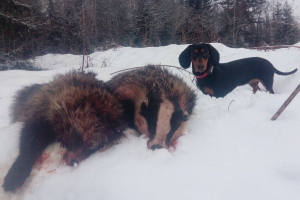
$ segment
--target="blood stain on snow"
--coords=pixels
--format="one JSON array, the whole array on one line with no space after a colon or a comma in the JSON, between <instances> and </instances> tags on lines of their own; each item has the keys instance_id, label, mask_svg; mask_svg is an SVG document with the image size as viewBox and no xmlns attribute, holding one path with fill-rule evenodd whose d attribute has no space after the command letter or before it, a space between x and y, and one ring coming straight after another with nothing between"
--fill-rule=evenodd
<instances>
[{"instance_id":1,"label":"blood stain on snow","mask_svg":"<svg viewBox=\"0 0 300 200\"><path fill-rule=\"evenodd\" d=\"M38 159L36 162L36 166L38 170L41 170L43 165L43 164L47 162L48 164L50 155L49 153L43 153Z\"/></svg>"}]
</instances>

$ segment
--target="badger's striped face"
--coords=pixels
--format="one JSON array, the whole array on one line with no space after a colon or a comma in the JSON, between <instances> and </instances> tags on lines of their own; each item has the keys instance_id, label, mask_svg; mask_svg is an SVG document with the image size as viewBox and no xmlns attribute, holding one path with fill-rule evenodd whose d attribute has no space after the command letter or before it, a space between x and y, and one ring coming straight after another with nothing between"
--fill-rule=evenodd
<instances>
[{"instance_id":1,"label":"badger's striped face","mask_svg":"<svg viewBox=\"0 0 300 200\"><path fill-rule=\"evenodd\" d=\"M196 97L195 91L194 91L180 78L176 75L174 75L167 70L162 68L149 65L144 68L129 71L119 75L112 79L108 84L115 96L122 102L125 109L130 116L130 120L134 119L135 128L142 134L149 138L148 144L147 145L149 149L168 148L175 145L176 139L182 135L184 131L186 123L195 105ZM131 105L127 104L129 100L133 104Z\"/></svg>"},{"instance_id":2,"label":"badger's striped face","mask_svg":"<svg viewBox=\"0 0 300 200\"><path fill-rule=\"evenodd\" d=\"M148 97L147 101L144 101L141 105L139 113L136 113L135 122L138 130L142 133L146 135L149 139L147 146L150 149L168 148L174 144L175 144L176 139L182 135L188 118L188 113L181 110L178 104L167 99L159 97L159 95L151 94Z\"/></svg>"}]
</instances>

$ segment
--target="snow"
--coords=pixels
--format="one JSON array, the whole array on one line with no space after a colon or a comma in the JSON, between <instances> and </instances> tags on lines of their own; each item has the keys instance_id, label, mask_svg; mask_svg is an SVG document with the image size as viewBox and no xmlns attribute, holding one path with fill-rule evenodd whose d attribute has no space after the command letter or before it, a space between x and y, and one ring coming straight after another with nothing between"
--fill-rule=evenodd
<instances>
[{"instance_id":1,"label":"snow","mask_svg":"<svg viewBox=\"0 0 300 200\"><path fill-rule=\"evenodd\" d=\"M198 91L197 105L187 127L186 134L179 138L176 150L170 150L162 149L153 151L146 148L147 140L142 136L138 137L133 135L131 130L126 131L126 136L116 145L102 152L97 152L82 162L75 168L67 166L61 161L64 150L57 143L49 146L25 183L16 193L6 193L0 188L0 199L25 200L71 200L75 199L130 200L150 199L179 200L185 199L194 200L260 200L265 199L280 200L284 199L293 200L300 199L300 121L300 95L296 97L276 121L269 120L300 82L300 72L289 76L281 76L275 75L274 87L275 95L266 93L264 88L253 95L251 87L247 85L239 87L225 97L216 99L205 95ZM4 176L17 155L18 149L18 139L21 123L9 124L9 107L16 91L29 84L49 82L54 74L67 72L71 69L79 69L83 57L74 55L46 55L35 59L36 64L48 70L35 72L17 70L0 72L0 184L2 185ZM96 52L88 56L91 66L85 70L98 72L97 79L110 80L112 73L120 70L152 64L179 66L178 56L188 45L170 45L165 47L133 48L125 47L103 52ZM241 58L258 56L268 59L278 69L282 71L290 71L299 66L300 60L300 51L296 48L286 48L268 52L253 50L229 48L221 44L214 43L213 46L219 51L222 63ZM169 69L183 77L186 82L194 88L191 77L185 72L180 72L174 68Z\"/></svg>"}]
</instances>

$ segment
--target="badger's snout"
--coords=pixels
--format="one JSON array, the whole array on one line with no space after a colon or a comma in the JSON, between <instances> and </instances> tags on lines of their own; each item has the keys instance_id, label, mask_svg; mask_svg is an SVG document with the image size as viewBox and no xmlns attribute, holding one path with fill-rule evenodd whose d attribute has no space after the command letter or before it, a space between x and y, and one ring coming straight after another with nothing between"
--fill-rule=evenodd
<instances>
[{"instance_id":1,"label":"badger's snout","mask_svg":"<svg viewBox=\"0 0 300 200\"><path fill-rule=\"evenodd\" d=\"M155 144L151 146L150 149L153 150L164 148L159 144Z\"/></svg>"},{"instance_id":2,"label":"badger's snout","mask_svg":"<svg viewBox=\"0 0 300 200\"><path fill-rule=\"evenodd\" d=\"M160 141L155 139L152 139L148 140L147 144L147 148L153 150L165 148L168 149L169 147L170 146L166 145L164 140L160 140Z\"/></svg>"},{"instance_id":3,"label":"badger's snout","mask_svg":"<svg viewBox=\"0 0 300 200\"><path fill-rule=\"evenodd\" d=\"M168 148L167 142L168 134L172 129L171 120L174 110L174 106L172 102L164 98L162 98L161 103L157 105L158 107L157 108L152 110L157 110L157 113L155 114L156 118L156 120L151 123L151 121L147 120L145 120L148 125L148 127L150 135L150 139L147 144L148 149L152 149L152 150L164 148Z\"/></svg>"}]
</instances>

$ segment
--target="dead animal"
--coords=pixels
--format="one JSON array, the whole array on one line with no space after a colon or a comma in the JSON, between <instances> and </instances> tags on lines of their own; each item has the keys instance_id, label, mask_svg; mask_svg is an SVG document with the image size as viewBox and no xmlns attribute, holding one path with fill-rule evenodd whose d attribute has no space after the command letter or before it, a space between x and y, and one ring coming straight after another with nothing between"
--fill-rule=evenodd
<instances>
[{"instance_id":1,"label":"dead animal","mask_svg":"<svg viewBox=\"0 0 300 200\"><path fill-rule=\"evenodd\" d=\"M30 174L33 166L46 147L50 144L56 141L61 142L62 146L66 147L67 151L64 156L64 160L69 166L77 163L86 158L94 152L113 144L122 136L122 132L127 126L127 121L119 102L113 95L108 92L104 82L97 80L95 73L81 73L73 71L63 75L56 75L53 81L45 84L36 84L26 87L18 92L12 105L11 110L11 114L12 122L22 121L23 125L20 135L19 150L19 154L15 161L12 165L4 179L3 187L5 191L13 191L22 186L26 179Z\"/></svg>"},{"instance_id":2,"label":"dead animal","mask_svg":"<svg viewBox=\"0 0 300 200\"><path fill-rule=\"evenodd\" d=\"M192 113L196 100L196 93L180 78L166 69L158 66L150 66L152 65L131 70L118 74L109 81L107 83L110 88L110 90L117 98L121 100L123 107L131 122L130 126L137 129L138 133L145 134L149 139L147 146L150 149L168 148L174 144L177 138L183 134L186 124Z\"/></svg>"}]
</instances>

